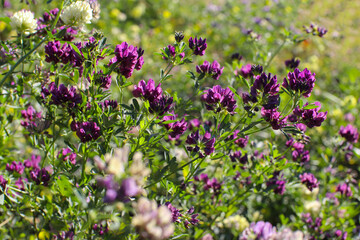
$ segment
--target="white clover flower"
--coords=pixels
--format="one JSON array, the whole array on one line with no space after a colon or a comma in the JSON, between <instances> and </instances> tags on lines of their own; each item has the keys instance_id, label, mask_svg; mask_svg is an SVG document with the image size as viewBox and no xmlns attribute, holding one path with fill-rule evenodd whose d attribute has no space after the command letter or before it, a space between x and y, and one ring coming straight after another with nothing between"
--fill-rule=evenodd
<instances>
[{"instance_id":1,"label":"white clover flower","mask_svg":"<svg viewBox=\"0 0 360 240\"><path fill-rule=\"evenodd\" d=\"M304 204L304 211L311 214L313 216L318 216L320 212L321 207L321 203L317 200L313 200L315 201L305 201Z\"/></svg>"},{"instance_id":2,"label":"white clover flower","mask_svg":"<svg viewBox=\"0 0 360 240\"><path fill-rule=\"evenodd\" d=\"M73 3L65 8L64 9L61 15L61 18L65 24L73 26L77 26L81 27L83 25L87 23L91 23L92 17L93 19L93 15L92 13L93 11L90 5L87 1L78 1Z\"/></svg>"},{"instance_id":3,"label":"white clover flower","mask_svg":"<svg viewBox=\"0 0 360 240\"><path fill-rule=\"evenodd\" d=\"M11 20L10 25L19 32L21 33L25 33L26 34L35 32L35 30L37 27L37 22L34 18L34 13L28 10L22 10L17 12L10 18Z\"/></svg>"}]
</instances>

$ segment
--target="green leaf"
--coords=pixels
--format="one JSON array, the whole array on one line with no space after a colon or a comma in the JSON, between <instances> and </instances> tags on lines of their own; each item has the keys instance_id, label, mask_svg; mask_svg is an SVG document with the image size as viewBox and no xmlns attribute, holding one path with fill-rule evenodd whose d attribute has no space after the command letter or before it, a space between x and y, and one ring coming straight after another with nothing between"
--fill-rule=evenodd
<instances>
[{"instance_id":1,"label":"green leaf","mask_svg":"<svg viewBox=\"0 0 360 240\"><path fill-rule=\"evenodd\" d=\"M57 181L58 186L61 194L66 197L69 197L73 195L72 186L68 179L68 178L63 175L61 175Z\"/></svg>"},{"instance_id":2,"label":"green leaf","mask_svg":"<svg viewBox=\"0 0 360 240\"><path fill-rule=\"evenodd\" d=\"M2 21L6 23L10 23L11 21L12 20L8 17L2 17L1 16L0 21Z\"/></svg>"}]
</instances>

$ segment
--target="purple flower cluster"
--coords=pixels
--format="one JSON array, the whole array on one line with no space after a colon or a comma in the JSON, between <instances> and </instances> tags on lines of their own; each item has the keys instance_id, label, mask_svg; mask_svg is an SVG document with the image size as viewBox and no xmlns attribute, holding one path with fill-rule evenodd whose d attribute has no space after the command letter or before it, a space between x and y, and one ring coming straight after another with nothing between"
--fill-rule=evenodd
<instances>
[{"instance_id":1,"label":"purple flower cluster","mask_svg":"<svg viewBox=\"0 0 360 240\"><path fill-rule=\"evenodd\" d=\"M300 174L300 179L302 184L305 184L310 191L314 190L313 189L318 187L319 185L318 181L313 174L309 173L305 173L301 175Z\"/></svg>"},{"instance_id":2,"label":"purple flower cluster","mask_svg":"<svg viewBox=\"0 0 360 240\"><path fill-rule=\"evenodd\" d=\"M214 80L218 80L222 74L224 67L221 68L220 64L215 60L211 64L207 61L203 61L205 62L201 65L200 66L196 66L196 71L200 74L207 74L213 78Z\"/></svg>"},{"instance_id":3,"label":"purple flower cluster","mask_svg":"<svg viewBox=\"0 0 360 240\"><path fill-rule=\"evenodd\" d=\"M347 197L351 197L353 195L352 191L350 187L347 183L342 183L344 184L339 184L336 188L336 192L338 192L342 195L346 196Z\"/></svg>"},{"instance_id":4,"label":"purple flower cluster","mask_svg":"<svg viewBox=\"0 0 360 240\"><path fill-rule=\"evenodd\" d=\"M73 152L72 151L71 149L67 148L63 148L58 154L58 158L59 158L66 162L70 162L73 166L74 165L76 164L76 160L77 154Z\"/></svg>"},{"instance_id":5,"label":"purple flower cluster","mask_svg":"<svg viewBox=\"0 0 360 240\"><path fill-rule=\"evenodd\" d=\"M309 28L304 26L306 33L310 33L315 36L323 37L328 31L326 28L316 26L315 24L310 24Z\"/></svg>"},{"instance_id":6,"label":"purple flower cluster","mask_svg":"<svg viewBox=\"0 0 360 240\"><path fill-rule=\"evenodd\" d=\"M238 162L243 165L245 165L248 161L248 156L247 154L243 155L242 156L242 152L240 150L235 152L234 151L231 155L230 153L230 158L232 162Z\"/></svg>"},{"instance_id":7,"label":"purple flower cluster","mask_svg":"<svg viewBox=\"0 0 360 240\"><path fill-rule=\"evenodd\" d=\"M180 213L180 211L169 202L165 203L165 205L166 206L167 206L170 211L172 215L172 222L182 223L180 222L183 220L185 228L189 228L189 225L196 225L199 221L197 218L199 214L193 214L194 212L194 207L192 207L187 211L186 211L184 215Z\"/></svg>"},{"instance_id":8,"label":"purple flower cluster","mask_svg":"<svg viewBox=\"0 0 360 240\"><path fill-rule=\"evenodd\" d=\"M2 191L3 191L7 188L6 187L8 181L5 179L4 178L1 174L0 177L0 186L2 187Z\"/></svg>"},{"instance_id":9,"label":"purple flower cluster","mask_svg":"<svg viewBox=\"0 0 360 240\"><path fill-rule=\"evenodd\" d=\"M269 187L273 188L274 193L278 194L283 195L285 191L285 187L286 181L283 180L283 176L280 176L280 172L279 171L275 171L273 174L273 177L269 179L266 183L267 187Z\"/></svg>"},{"instance_id":10,"label":"purple flower cluster","mask_svg":"<svg viewBox=\"0 0 360 240\"><path fill-rule=\"evenodd\" d=\"M47 62L56 64L60 62L61 63L65 64L70 63L75 67L81 67L84 60L83 56L81 56L72 48L70 44L64 43L64 45L61 45L60 41L51 41L45 46L45 50L46 56L45 61Z\"/></svg>"},{"instance_id":11,"label":"purple flower cluster","mask_svg":"<svg viewBox=\"0 0 360 240\"><path fill-rule=\"evenodd\" d=\"M100 137L101 133L101 129L100 128L96 123L91 121L83 122L78 122L74 121L71 123L71 127L72 131L76 131L76 135L80 138L81 142L85 143L86 142L93 140L95 140Z\"/></svg>"},{"instance_id":12,"label":"purple flower cluster","mask_svg":"<svg viewBox=\"0 0 360 240\"><path fill-rule=\"evenodd\" d=\"M168 123L169 124L164 124L165 128L168 130L170 130L169 137L171 139L176 139L186 131L188 127L188 123L186 122L184 118L181 121ZM163 117L163 122L165 122L171 120L175 120L177 116L172 113L172 115L168 115Z\"/></svg>"},{"instance_id":13,"label":"purple flower cluster","mask_svg":"<svg viewBox=\"0 0 360 240\"><path fill-rule=\"evenodd\" d=\"M112 79L111 75L104 75L102 70L101 70L96 74L95 79L95 84L102 88L107 89L109 89L111 85L112 81Z\"/></svg>"},{"instance_id":14,"label":"purple flower cluster","mask_svg":"<svg viewBox=\"0 0 360 240\"><path fill-rule=\"evenodd\" d=\"M307 226L310 229L316 233L321 234L324 232L320 229L322 225L322 218L317 217L314 222L314 220L313 220L310 213L306 213L301 215L302 219L302 220ZM315 240L317 238L312 238L312 237L309 239L313 239Z\"/></svg>"},{"instance_id":15,"label":"purple flower cluster","mask_svg":"<svg viewBox=\"0 0 360 240\"><path fill-rule=\"evenodd\" d=\"M293 139L291 139L286 142L286 146L291 147L293 148L292 157L293 161L296 161L300 159L300 162L303 163L309 162L310 158L310 155L308 150L305 150L305 145L302 143L298 142Z\"/></svg>"},{"instance_id":16,"label":"purple flower cluster","mask_svg":"<svg viewBox=\"0 0 360 240\"><path fill-rule=\"evenodd\" d=\"M15 172L21 175L24 171L25 167L23 163L23 162L18 161L20 162L13 161L11 164L7 163L6 166L6 170L10 172Z\"/></svg>"},{"instance_id":17,"label":"purple flower cluster","mask_svg":"<svg viewBox=\"0 0 360 240\"><path fill-rule=\"evenodd\" d=\"M216 195L220 194L220 189L221 191L222 184L218 182L219 181L215 178L210 179L207 174L202 173L200 176L195 176L194 179L197 183L198 182L200 181L204 183L203 189L206 191L211 190L212 190L213 194Z\"/></svg>"},{"instance_id":18,"label":"purple flower cluster","mask_svg":"<svg viewBox=\"0 0 360 240\"><path fill-rule=\"evenodd\" d=\"M41 112L36 112L34 108L31 106L30 106L26 109L28 110L22 110L21 113L23 119L24 117L24 120L20 122L22 126L28 129L33 129L37 127L37 123L36 122L42 119L42 117Z\"/></svg>"},{"instance_id":19,"label":"purple flower cluster","mask_svg":"<svg viewBox=\"0 0 360 240\"><path fill-rule=\"evenodd\" d=\"M313 104L317 106L318 107L311 109L305 109L306 105L307 107L309 103L305 104L303 108L304 109L301 109L298 107L295 108L293 112L293 113L296 117L300 118L302 123L304 123L307 127L312 128L316 126L318 127L321 126L322 122L326 119L327 115L328 112L319 112L320 108L321 110L321 106L320 102L316 102Z\"/></svg>"},{"instance_id":20,"label":"purple flower cluster","mask_svg":"<svg viewBox=\"0 0 360 240\"><path fill-rule=\"evenodd\" d=\"M298 59L293 58L288 60L287 60L284 62L286 67L292 69L298 68L298 67L300 64L300 60Z\"/></svg>"},{"instance_id":21,"label":"purple flower cluster","mask_svg":"<svg viewBox=\"0 0 360 240\"><path fill-rule=\"evenodd\" d=\"M164 51L166 55L163 54L163 59L166 60L174 60L174 59L176 56L176 51L174 46L172 45L168 45L167 47L163 48ZM179 56L181 60L185 57L185 53L183 52L179 54Z\"/></svg>"},{"instance_id":22,"label":"purple flower cluster","mask_svg":"<svg viewBox=\"0 0 360 240\"><path fill-rule=\"evenodd\" d=\"M247 65L243 65L240 70L235 70L235 75L240 75L245 78L249 78L249 77L253 76L252 69L252 65L250 64L245 64Z\"/></svg>"},{"instance_id":23,"label":"purple flower cluster","mask_svg":"<svg viewBox=\"0 0 360 240\"><path fill-rule=\"evenodd\" d=\"M58 28L56 28L52 30L52 34L54 34L54 35L58 32L66 28L64 36L62 38L63 41L67 41L70 42L74 40L76 35L77 35L78 31L75 29L71 27L67 26L61 26ZM44 31L44 35L46 32L47 31Z\"/></svg>"},{"instance_id":24,"label":"purple flower cluster","mask_svg":"<svg viewBox=\"0 0 360 240\"><path fill-rule=\"evenodd\" d=\"M63 231L59 233L55 236L53 236L53 239L56 240L73 240L75 236L74 232L72 231L74 230L71 230L67 231Z\"/></svg>"},{"instance_id":25,"label":"purple flower cluster","mask_svg":"<svg viewBox=\"0 0 360 240\"><path fill-rule=\"evenodd\" d=\"M115 100L105 100L104 102L100 102L99 105L103 110L107 109L111 107L112 109L116 109L118 105L117 101Z\"/></svg>"},{"instance_id":26,"label":"purple flower cluster","mask_svg":"<svg viewBox=\"0 0 360 240\"><path fill-rule=\"evenodd\" d=\"M94 232L100 235L101 236L108 232L109 230L109 229L107 222L105 225L101 224L94 224L93 227Z\"/></svg>"},{"instance_id":27,"label":"purple flower cluster","mask_svg":"<svg viewBox=\"0 0 360 240\"><path fill-rule=\"evenodd\" d=\"M195 145L195 147L192 147L188 146L187 149L188 151L196 153L198 152L199 153L199 157L202 158L206 156L204 155L209 155L213 153L215 149L214 147L215 143L215 138L211 138L211 134L208 132L205 133L204 136L200 136L199 130L198 129L195 133L191 133L187 138L186 143L190 145Z\"/></svg>"},{"instance_id":28,"label":"purple flower cluster","mask_svg":"<svg viewBox=\"0 0 360 240\"><path fill-rule=\"evenodd\" d=\"M312 74L306 67L303 71L301 71L297 68L295 68L294 72L289 72L286 79L285 77L282 86L287 89L290 90L294 91L296 93L302 94L305 98L310 97L312 91L315 85L315 81L316 81L315 77L315 73Z\"/></svg>"},{"instance_id":29,"label":"purple flower cluster","mask_svg":"<svg viewBox=\"0 0 360 240\"><path fill-rule=\"evenodd\" d=\"M140 98L141 97L150 102L158 100L161 97L162 93L161 83L159 84L155 87L155 82L151 79L149 79L149 81L147 83L143 80L140 81L137 86L135 84L134 89L132 92L134 97Z\"/></svg>"},{"instance_id":30,"label":"purple flower cluster","mask_svg":"<svg viewBox=\"0 0 360 240\"><path fill-rule=\"evenodd\" d=\"M27 168L40 168L39 164L41 161L41 156L32 155L30 159L26 159L24 162L24 166Z\"/></svg>"},{"instance_id":31,"label":"purple flower cluster","mask_svg":"<svg viewBox=\"0 0 360 240\"><path fill-rule=\"evenodd\" d=\"M194 212L194 208L193 206L186 212L185 216L186 214L185 218L184 223L185 228L189 228L190 223L192 225L195 225L200 221L196 218L200 215L198 214L193 214Z\"/></svg>"},{"instance_id":32,"label":"purple flower cluster","mask_svg":"<svg viewBox=\"0 0 360 240\"><path fill-rule=\"evenodd\" d=\"M233 134L226 138L226 141L230 141L235 139L234 143L238 145L241 148L245 148L248 143L249 137L250 136L246 136L243 138L239 138L239 135L240 131L235 129L234 134Z\"/></svg>"},{"instance_id":33,"label":"purple flower cluster","mask_svg":"<svg viewBox=\"0 0 360 240\"><path fill-rule=\"evenodd\" d=\"M239 239L242 240L249 240L254 239L252 235L255 235L256 238L255 239L264 240L269 240L273 239L274 236L276 236L276 228L272 226L272 224L268 222L260 221L258 222L252 222L249 227L245 229Z\"/></svg>"},{"instance_id":34,"label":"purple flower cluster","mask_svg":"<svg viewBox=\"0 0 360 240\"><path fill-rule=\"evenodd\" d=\"M200 37L198 40L196 36L195 38L190 37L189 42L189 48L193 50L193 54L203 56L207 47L206 39L207 38L203 39Z\"/></svg>"},{"instance_id":35,"label":"purple flower cluster","mask_svg":"<svg viewBox=\"0 0 360 240\"><path fill-rule=\"evenodd\" d=\"M353 126L350 124L349 123L346 127L342 126L340 127L339 134L346 139L346 141L350 142L351 143L356 143L358 141L359 135L357 128Z\"/></svg>"},{"instance_id":36,"label":"purple flower cluster","mask_svg":"<svg viewBox=\"0 0 360 240\"><path fill-rule=\"evenodd\" d=\"M181 221L180 217L182 217L182 215L179 210L175 207L169 202L166 202L165 204L171 212L172 216L172 222L176 222L180 223Z\"/></svg>"},{"instance_id":37,"label":"purple flower cluster","mask_svg":"<svg viewBox=\"0 0 360 240\"><path fill-rule=\"evenodd\" d=\"M48 186L51 177L49 171L45 168L40 169L39 163L41 162L41 158L40 156L32 155L30 159L28 159L23 162L19 161L19 162L14 161L10 164L6 164L6 170L10 172L15 172L20 175L22 175L27 167L30 170L29 173L30 178L34 181L37 185L42 184L45 186ZM15 184L20 190L24 190L24 185L27 181L27 179L25 178L20 177L15 183Z\"/></svg>"},{"instance_id":38,"label":"purple flower cluster","mask_svg":"<svg viewBox=\"0 0 360 240\"><path fill-rule=\"evenodd\" d=\"M277 130L282 128L286 126L287 117L282 117L280 112L277 111L277 109L265 109L264 106L261 110L261 114L265 121L269 122L274 130Z\"/></svg>"},{"instance_id":39,"label":"purple flower cluster","mask_svg":"<svg viewBox=\"0 0 360 240\"><path fill-rule=\"evenodd\" d=\"M49 182L51 177L50 174L46 168L41 168L43 169L38 168L34 168L34 169L30 171L30 178L38 185L43 184L44 186L48 186Z\"/></svg>"},{"instance_id":40,"label":"purple flower cluster","mask_svg":"<svg viewBox=\"0 0 360 240\"><path fill-rule=\"evenodd\" d=\"M262 93L261 99L261 103L264 108L268 110L269 109L274 109L280 104L279 95L278 96L279 90L279 84L277 83L277 79L276 74L274 77L270 72L267 76L265 73L261 73L261 74L256 76L253 84L250 89L250 93L246 92L242 93L242 97L244 104L248 104L249 102L256 103L259 101L258 98L259 94ZM262 69L259 70L262 71ZM246 107L249 108L249 106Z\"/></svg>"},{"instance_id":41,"label":"purple flower cluster","mask_svg":"<svg viewBox=\"0 0 360 240\"><path fill-rule=\"evenodd\" d=\"M116 64L118 65L115 69L116 72L122 75L126 78L130 78L133 73L134 70L140 70L142 67L144 63L143 55L144 51L140 48L138 50L138 48L128 44L126 41L115 47L115 57L111 59L109 65Z\"/></svg>"},{"instance_id":42,"label":"purple flower cluster","mask_svg":"<svg viewBox=\"0 0 360 240\"><path fill-rule=\"evenodd\" d=\"M70 110L76 107L82 103L82 98L81 94L79 94L74 86L67 88L64 84L60 84L60 85L61 86L57 87L54 82L52 82L51 84L50 82L48 89L44 87L42 89L42 96L44 99L51 94L51 103L57 105L67 106Z\"/></svg>"},{"instance_id":43,"label":"purple flower cluster","mask_svg":"<svg viewBox=\"0 0 360 240\"><path fill-rule=\"evenodd\" d=\"M206 103L205 104L207 110L210 110L215 112L216 113L220 112L221 110L225 109L231 114L235 114L234 110L236 109L237 105L236 106L236 101L234 98L234 93L228 88L224 89L219 85L214 86L214 87L204 91L204 93L201 97L201 100Z\"/></svg>"},{"instance_id":44,"label":"purple flower cluster","mask_svg":"<svg viewBox=\"0 0 360 240\"><path fill-rule=\"evenodd\" d=\"M277 79L276 75L272 76L272 75L270 72L267 76L265 73L262 73L262 74L255 77L255 80L250 90L252 94L252 96L255 96L259 93L257 92L262 92L264 96L265 95L275 95L279 93L279 86L281 86L277 83Z\"/></svg>"},{"instance_id":45,"label":"purple flower cluster","mask_svg":"<svg viewBox=\"0 0 360 240\"><path fill-rule=\"evenodd\" d=\"M160 116L161 116L168 112L172 108L173 104L173 98L171 97L162 95L160 98L150 102L150 106L149 111L151 113L156 113Z\"/></svg>"},{"instance_id":46,"label":"purple flower cluster","mask_svg":"<svg viewBox=\"0 0 360 240\"><path fill-rule=\"evenodd\" d=\"M111 203L117 200L125 202L129 201L129 197L133 197L139 194L140 190L136 183L135 179L131 178L132 177L127 178L122 181L121 186L119 186L119 184L115 182L112 175L110 175L106 177L107 178L97 180L97 184L102 187L106 189L105 197L104 198L104 202L109 203Z\"/></svg>"},{"instance_id":47,"label":"purple flower cluster","mask_svg":"<svg viewBox=\"0 0 360 240\"><path fill-rule=\"evenodd\" d=\"M157 84L159 85L155 87L155 82L151 79L150 78L147 84L144 80L140 81L136 87L136 85L134 86L133 95L135 97L141 97L149 101L150 105L150 110L149 108L150 113L157 113L161 116L163 115L171 109L173 102L173 98L171 97L166 96L162 95L162 93L161 84Z\"/></svg>"}]
</instances>

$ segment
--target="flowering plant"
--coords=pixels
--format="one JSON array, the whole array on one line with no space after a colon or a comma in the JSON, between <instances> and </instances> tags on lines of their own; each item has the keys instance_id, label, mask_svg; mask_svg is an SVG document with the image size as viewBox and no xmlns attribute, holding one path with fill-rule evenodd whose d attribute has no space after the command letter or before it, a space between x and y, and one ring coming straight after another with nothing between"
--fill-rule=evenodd
<instances>
[{"instance_id":1,"label":"flowering plant","mask_svg":"<svg viewBox=\"0 0 360 240\"><path fill-rule=\"evenodd\" d=\"M286 75L271 68L273 57L255 60L253 64L241 64L242 57L235 54L229 64L221 59L202 60L214 46L208 38L176 32L172 42L158 49L145 48L127 41L110 44L105 34L85 28L99 15L99 2L91 0L83 1L61 1L59 7L46 12L36 20L32 11L22 10L7 19L17 34L15 39L2 42L6 62L1 62L1 131L0 196L1 226L10 226L0 231L2 238L76 239L261 239L345 239L356 234L354 220L360 213L356 205L358 189L353 177L345 180L317 173L329 166L316 165L316 151L311 143L314 130L326 123L329 114L314 97L318 80L314 72L302 66L295 59L286 61L287 70ZM339 129L339 136L342 140L335 143L336 154L350 160L359 137L357 128L350 124ZM139 78L150 58L154 67L160 66L160 76L149 74L145 79ZM284 39L294 44L306 40L289 32ZM322 28L313 29L312 34L322 36L327 32ZM175 83L181 77L186 91ZM147 57L157 51L157 59ZM252 41L258 41L261 36L252 36Z\"/></svg>"}]
</instances>

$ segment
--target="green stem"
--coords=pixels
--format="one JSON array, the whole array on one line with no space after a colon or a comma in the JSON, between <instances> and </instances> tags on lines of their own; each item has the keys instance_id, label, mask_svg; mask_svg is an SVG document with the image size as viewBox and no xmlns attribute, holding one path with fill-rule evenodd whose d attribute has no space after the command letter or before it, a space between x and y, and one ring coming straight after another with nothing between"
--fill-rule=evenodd
<instances>
[{"instance_id":1,"label":"green stem","mask_svg":"<svg viewBox=\"0 0 360 240\"><path fill-rule=\"evenodd\" d=\"M206 157L202 158L201 160L193 170L193 171L190 172L190 174L188 174L184 182L184 185L188 184L187 183L190 179L191 178L192 178L195 173L199 168L205 159ZM180 192L178 189L175 194L170 200L171 203L180 193Z\"/></svg>"},{"instance_id":2,"label":"green stem","mask_svg":"<svg viewBox=\"0 0 360 240\"><path fill-rule=\"evenodd\" d=\"M278 47L272 55L270 59L267 63L265 67L264 66L264 71L266 70L273 60L277 54L278 54L285 44L286 43L286 39L285 39L282 44Z\"/></svg>"}]
</instances>

